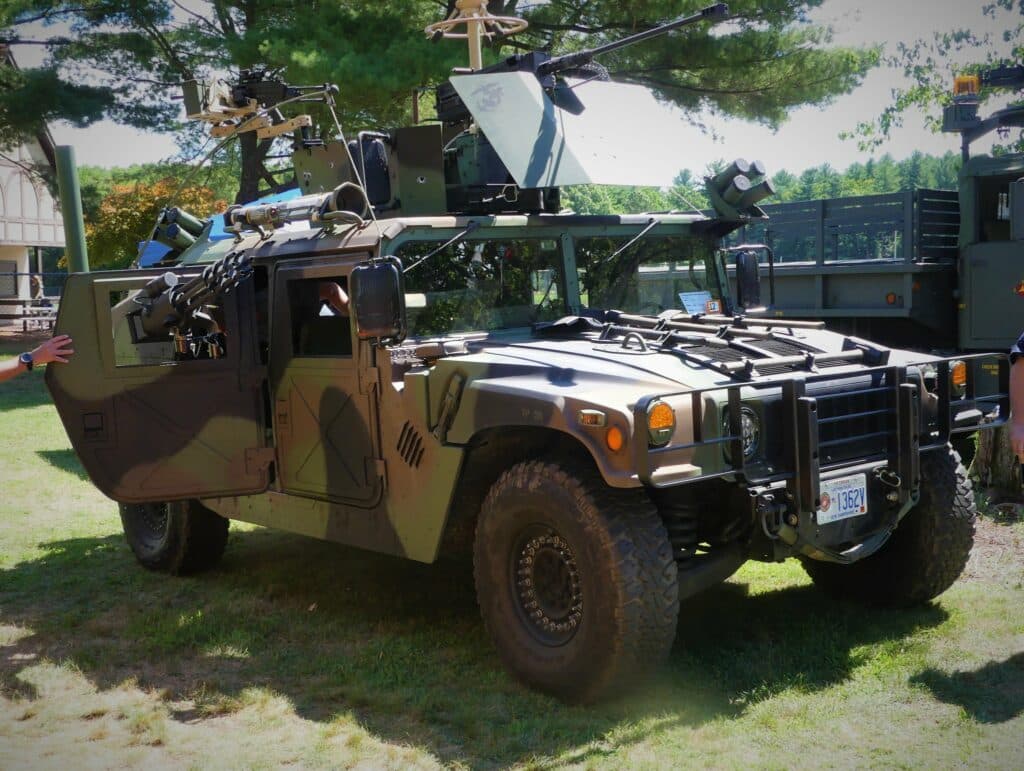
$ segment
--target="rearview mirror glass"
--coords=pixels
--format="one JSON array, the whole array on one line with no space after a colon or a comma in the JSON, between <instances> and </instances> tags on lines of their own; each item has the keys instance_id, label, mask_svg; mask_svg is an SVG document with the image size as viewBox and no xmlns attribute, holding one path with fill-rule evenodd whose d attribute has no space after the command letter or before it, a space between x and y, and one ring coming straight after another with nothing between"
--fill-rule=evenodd
<instances>
[{"instance_id":1,"label":"rearview mirror glass","mask_svg":"<svg viewBox=\"0 0 1024 771\"><path fill-rule=\"evenodd\" d=\"M400 260L396 257L389 256L364 262L353 269L350 280L352 314L354 318L358 339L371 341L376 345L396 345L406 337L406 315L403 274Z\"/></svg>"}]
</instances>

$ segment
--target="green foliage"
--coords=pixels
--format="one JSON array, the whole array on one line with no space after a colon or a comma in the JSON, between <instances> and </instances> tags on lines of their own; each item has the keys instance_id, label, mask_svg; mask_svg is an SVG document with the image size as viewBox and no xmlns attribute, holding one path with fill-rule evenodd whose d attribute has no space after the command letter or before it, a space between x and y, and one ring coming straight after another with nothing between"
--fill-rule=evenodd
<instances>
[{"instance_id":1,"label":"green foliage","mask_svg":"<svg viewBox=\"0 0 1024 771\"><path fill-rule=\"evenodd\" d=\"M880 145L890 136L893 130L903 125L903 117L909 110L920 109L926 112L926 125L933 131L940 131L942 122L942 107L950 103L954 75L972 73L1000 64L1024 62L1024 4L1017 0L992 0L979 5L979 23L983 22L982 14L995 21L1003 30L1002 34L980 33L967 29L954 29L935 33L931 39L923 39L899 44L896 51L883 57L881 63L911 79L910 87L893 89L893 101L873 120L860 123L847 137L857 137L861 148L867 150ZM997 151L1024 150L1024 136L1018 135L1008 146L998 147ZM983 104L1001 91L983 89L980 96ZM983 105L980 114L986 115Z\"/></svg>"},{"instance_id":2,"label":"green foliage","mask_svg":"<svg viewBox=\"0 0 1024 771\"><path fill-rule=\"evenodd\" d=\"M95 210L91 212L86 224L87 243L91 261L95 267L110 268L123 268L128 266L138 254L138 244L149 238L158 215L171 201L197 217L203 218L226 208L226 200L217 199L211 189L197 185L182 187L179 179L167 176L154 180L140 173L130 182L110 182L108 190L102 194ZM94 205L94 199L90 197L90 205ZM94 194L99 195L97 187Z\"/></svg>"},{"instance_id":3,"label":"green foliage","mask_svg":"<svg viewBox=\"0 0 1024 771\"><path fill-rule=\"evenodd\" d=\"M705 111L752 120L775 126L783 123L789 111L800 105L824 103L858 85L864 73L878 62L878 50L834 47L830 29L809 24L806 13L823 0L734 0L728 4L732 20L721 26L697 25L600 58L614 79L649 86L662 98L694 113ZM531 23L530 41L546 50L563 51L593 46L631 34L707 6L706 0L647 0L641 3L623 3L618 0L555 1L536 5L524 13ZM506 1L502 6L514 9L519 3Z\"/></svg>"}]
</instances>

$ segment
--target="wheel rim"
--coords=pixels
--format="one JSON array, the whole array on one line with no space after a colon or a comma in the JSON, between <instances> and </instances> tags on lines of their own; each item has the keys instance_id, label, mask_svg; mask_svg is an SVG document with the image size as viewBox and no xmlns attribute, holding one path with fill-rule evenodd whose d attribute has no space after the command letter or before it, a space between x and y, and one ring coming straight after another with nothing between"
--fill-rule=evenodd
<instances>
[{"instance_id":1,"label":"wheel rim","mask_svg":"<svg viewBox=\"0 0 1024 771\"><path fill-rule=\"evenodd\" d=\"M531 635L543 644L554 647L566 644L575 636L583 617L583 602L577 561L571 548L564 538L549 527L537 525L527 529L520 537L512 553L512 593L518 613Z\"/></svg>"}]
</instances>

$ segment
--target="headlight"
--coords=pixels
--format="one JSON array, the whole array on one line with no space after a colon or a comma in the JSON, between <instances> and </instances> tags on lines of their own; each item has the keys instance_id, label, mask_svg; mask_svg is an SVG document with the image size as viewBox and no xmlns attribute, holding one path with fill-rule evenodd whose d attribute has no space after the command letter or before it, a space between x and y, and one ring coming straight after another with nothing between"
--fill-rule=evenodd
<instances>
[{"instance_id":1,"label":"headlight","mask_svg":"<svg viewBox=\"0 0 1024 771\"><path fill-rule=\"evenodd\" d=\"M755 411L750 406L742 406L740 412L740 435L744 458L749 459L755 455L759 447L760 441L761 426L760 419ZM723 413L722 424L722 436L731 436L728 409ZM725 447L726 458L730 460L728 443Z\"/></svg>"},{"instance_id":2,"label":"headlight","mask_svg":"<svg viewBox=\"0 0 1024 771\"><path fill-rule=\"evenodd\" d=\"M676 424L674 410L664 401L654 401L647 407L647 422L649 434L649 442L651 446L660 447L668 443L674 433Z\"/></svg>"}]
</instances>

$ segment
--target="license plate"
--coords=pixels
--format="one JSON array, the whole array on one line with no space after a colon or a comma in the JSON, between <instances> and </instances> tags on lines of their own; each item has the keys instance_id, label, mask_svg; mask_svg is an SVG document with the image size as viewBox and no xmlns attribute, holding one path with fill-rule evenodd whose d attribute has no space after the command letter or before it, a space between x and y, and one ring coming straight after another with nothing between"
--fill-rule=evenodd
<instances>
[{"instance_id":1,"label":"license plate","mask_svg":"<svg viewBox=\"0 0 1024 771\"><path fill-rule=\"evenodd\" d=\"M866 477L864 473L828 480L820 482L820 505L817 515L817 524L825 524L866 514L867 510Z\"/></svg>"}]
</instances>

